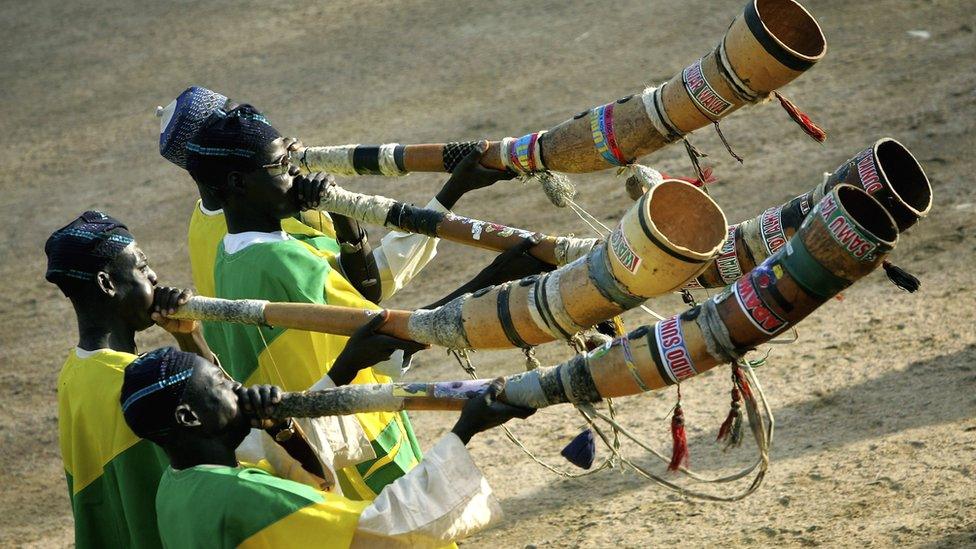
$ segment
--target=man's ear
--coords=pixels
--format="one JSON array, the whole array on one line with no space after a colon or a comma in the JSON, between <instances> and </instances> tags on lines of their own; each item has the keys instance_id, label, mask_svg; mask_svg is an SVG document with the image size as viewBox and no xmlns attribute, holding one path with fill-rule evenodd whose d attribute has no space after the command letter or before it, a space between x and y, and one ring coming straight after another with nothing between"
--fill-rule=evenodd
<instances>
[{"instance_id":1,"label":"man's ear","mask_svg":"<svg viewBox=\"0 0 976 549\"><path fill-rule=\"evenodd\" d=\"M243 173L237 171L233 171L227 174L227 188L231 194L243 195L245 190L245 178Z\"/></svg>"},{"instance_id":2,"label":"man's ear","mask_svg":"<svg viewBox=\"0 0 976 549\"><path fill-rule=\"evenodd\" d=\"M95 280L96 284L101 292L110 298L115 296L117 292L114 282L108 272L104 271L100 271L96 273Z\"/></svg>"},{"instance_id":3,"label":"man's ear","mask_svg":"<svg viewBox=\"0 0 976 549\"><path fill-rule=\"evenodd\" d=\"M189 404L183 403L184 404L179 404L175 410L175 417L177 424L183 427L198 427L202 424L197 415L192 409Z\"/></svg>"}]
</instances>

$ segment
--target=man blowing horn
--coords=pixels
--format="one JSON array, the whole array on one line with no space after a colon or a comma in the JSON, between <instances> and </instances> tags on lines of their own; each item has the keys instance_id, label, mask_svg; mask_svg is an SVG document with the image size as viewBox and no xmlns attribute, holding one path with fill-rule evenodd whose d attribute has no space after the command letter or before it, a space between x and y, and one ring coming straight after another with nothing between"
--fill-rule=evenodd
<instances>
[{"instance_id":1,"label":"man blowing horn","mask_svg":"<svg viewBox=\"0 0 976 549\"><path fill-rule=\"evenodd\" d=\"M126 421L135 433L162 446L172 463L161 479L155 505L164 547L189 548L220 546L282 546L296 543L310 547L440 547L484 529L500 518L500 509L489 486L465 447L474 434L502 424L513 417L526 418L535 410L512 406L493 400L503 387L503 379L495 380L487 393L469 400L456 424L411 471L384 487L372 502L357 501L281 478L238 461L235 451L252 426L263 426L271 407L282 399L280 388L263 384L245 388L216 366L196 356L169 348L145 354L127 367L120 400Z\"/></svg>"},{"instance_id":2,"label":"man blowing horn","mask_svg":"<svg viewBox=\"0 0 976 549\"><path fill-rule=\"evenodd\" d=\"M124 367L136 359L135 333L157 324L169 331L182 349L198 354L202 362L215 360L195 321L165 319L159 315L171 311L191 297L189 291L160 286L144 252L123 223L99 211L88 211L52 234L44 247L49 261L45 279L55 284L71 302L76 315L79 335L77 347L70 351L58 378L59 438L75 523L75 543L77 547L159 547L153 500L157 483L168 462L163 452L129 431L115 402L121 388Z\"/></svg>"}]
</instances>

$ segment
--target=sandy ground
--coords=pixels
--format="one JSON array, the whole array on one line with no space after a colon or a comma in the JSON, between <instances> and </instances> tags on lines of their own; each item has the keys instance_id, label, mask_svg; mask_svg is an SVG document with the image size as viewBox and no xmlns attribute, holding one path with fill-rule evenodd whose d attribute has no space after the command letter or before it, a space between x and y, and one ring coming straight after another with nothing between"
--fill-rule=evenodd
<instances>
[{"instance_id":1,"label":"sandy ground","mask_svg":"<svg viewBox=\"0 0 976 549\"><path fill-rule=\"evenodd\" d=\"M43 282L43 242L50 232L87 208L104 209L129 223L165 284L189 284L185 232L195 193L187 175L158 157L155 108L192 83L205 85L259 105L282 130L312 143L445 140L515 135L552 125L583 109L662 81L714 46L742 0L469 2L218 3L6 2L0 26L0 192L0 280L0 419L0 544L70 545L72 522L57 445L55 378L76 337L72 312L55 288ZM759 492L737 504L700 503L675 496L627 472L603 471L579 481L560 479L532 463L496 432L475 439L471 449L502 499L506 522L463 543L470 547L691 545L976 546L976 334L973 302L976 195L972 185L976 91L973 3L920 0L824 1L808 3L826 31L830 50L825 60L785 90L831 134L824 146L805 138L777 106L765 105L734 114L722 127L746 164L732 162L711 130L693 137L723 180L711 191L731 220L743 219L811 187L822 174L882 136L894 136L913 150L931 177L936 200L930 217L903 236L893 258L922 277L924 288L915 296L898 292L876 272L801 324L797 344L777 347L760 372L778 423L771 471ZM693 464L711 474L749 462L749 447L722 454L711 441L727 409L727 379L723 369L687 384L684 392ZM458 212L550 232L586 234L572 213L550 207L539 190L503 184L463 199ZM439 257L393 304L406 307L420 305L458 285L491 259L487 253L443 243ZM542 458L559 463L558 451L582 427L571 409L549 409L515 428ZM623 421L665 451L669 449L667 416L675 395L667 391L619 401ZM629 204L620 181L609 172L573 178L582 190L581 203L606 222L617 220ZM347 179L345 185L423 204L444 177L415 174L403 180ZM411 379L461 379L457 365L440 351L428 351ZM518 371L524 364L518 352L482 353L474 357L484 375ZM452 424L451 415L418 412L413 417L424 442L431 443ZM688 171L683 150L671 147L645 161L671 173ZM544 364L565 360L571 351L555 343L538 352ZM156 328L138 338L144 350L168 341ZM670 297L652 303L661 312L680 311L680 301ZM639 463L664 470L630 444L624 451ZM629 327L651 320L644 314L628 315Z\"/></svg>"}]
</instances>

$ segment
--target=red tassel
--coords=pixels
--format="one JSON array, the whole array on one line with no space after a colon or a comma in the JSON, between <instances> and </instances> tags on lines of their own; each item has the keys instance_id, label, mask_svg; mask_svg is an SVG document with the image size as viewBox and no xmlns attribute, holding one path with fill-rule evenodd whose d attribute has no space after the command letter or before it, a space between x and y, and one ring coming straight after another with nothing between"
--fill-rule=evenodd
<instances>
[{"instance_id":1,"label":"red tassel","mask_svg":"<svg viewBox=\"0 0 976 549\"><path fill-rule=\"evenodd\" d=\"M779 100L782 107L788 114L803 130L809 136L819 142L824 142L827 136L826 132L811 120L809 116L798 109L798 107L785 97L778 92L773 92L777 99Z\"/></svg>"},{"instance_id":2,"label":"red tassel","mask_svg":"<svg viewBox=\"0 0 976 549\"><path fill-rule=\"evenodd\" d=\"M729 414L720 427L716 441L721 441L726 439L731 434L733 423L737 417L741 418L740 393L737 387L733 387L731 391L731 402Z\"/></svg>"},{"instance_id":3,"label":"red tassel","mask_svg":"<svg viewBox=\"0 0 976 549\"><path fill-rule=\"evenodd\" d=\"M672 457L668 467L668 471L676 471L682 466L687 466L689 459L689 452L687 444L687 439L684 424L684 417L680 402L676 405L674 411L671 424L671 428L673 443Z\"/></svg>"},{"instance_id":4,"label":"red tassel","mask_svg":"<svg viewBox=\"0 0 976 549\"><path fill-rule=\"evenodd\" d=\"M672 176L664 173L661 174L664 179L674 179L686 182L700 188L708 184L714 183L719 180L713 175L713 171L711 167L705 167L702 171L702 178L693 178Z\"/></svg>"},{"instance_id":5,"label":"red tassel","mask_svg":"<svg viewBox=\"0 0 976 549\"><path fill-rule=\"evenodd\" d=\"M742 372L741 368L735 367L733 370L736 380L736 384L742 393L742 397L746 400L753 401L755 398L751 391L748 381Z\"/></svg>"}]
</instances>

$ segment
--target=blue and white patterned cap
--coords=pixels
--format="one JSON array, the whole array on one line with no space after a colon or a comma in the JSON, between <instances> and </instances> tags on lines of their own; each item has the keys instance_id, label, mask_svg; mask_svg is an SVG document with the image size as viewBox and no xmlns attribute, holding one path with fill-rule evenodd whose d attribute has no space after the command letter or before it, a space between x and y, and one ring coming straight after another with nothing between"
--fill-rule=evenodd
<instances>
[{"instance_id":1,"label":"blue and white patterned cap","mask_svg":"<svg viewBox=\"0 0 976 549\"><path fill-rule=\"evenodd\" d=\"M157 349L141 355L130 363L125 369L119 401L126 422L137 436L150 439L164 434L177 427L174 411L180 402L194 370L195 355L180 351L172 347Z\"/></svg>"},{"instance_id":2,"label":"blue and white patterned cap","mask_svg":"<svg viewBox=\"0 0 976 549\"><path fill-rule=\"evenodd\" d=\"M66 294L82 284L95 280L97 273L102 270L123 250L135 240L123 223L99 211L87 211L67 225L57 230L50 236L45 245L45 250L48 260L48 267L44 277L50 282L59 286Z\"/></svg>"},{"instance_id":3,"label":"blue and white patterned cap","mask_svg":"<svg viewBox=\"0 0 976 549\"><path fill-rule=\"evenodd\" d=\"M164 108L158 109L157 114L161 119L159 146L160 154L165 158L180 167L186 169L186 145L197 133L207 118L217 110L223 108L227 101L227 97L211 90L197 86L192 86L181 93L177 98Z\"/></svg>"}]
</instances>

